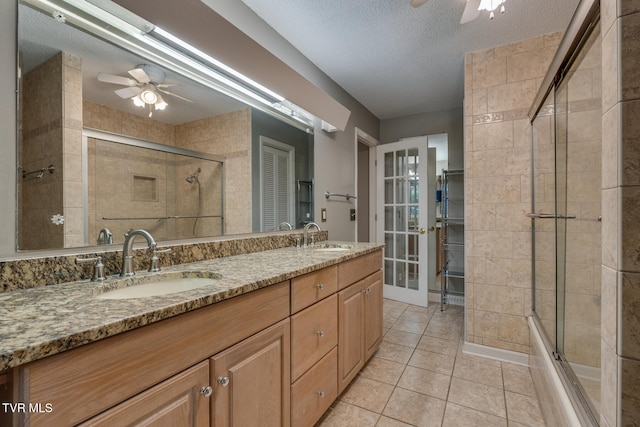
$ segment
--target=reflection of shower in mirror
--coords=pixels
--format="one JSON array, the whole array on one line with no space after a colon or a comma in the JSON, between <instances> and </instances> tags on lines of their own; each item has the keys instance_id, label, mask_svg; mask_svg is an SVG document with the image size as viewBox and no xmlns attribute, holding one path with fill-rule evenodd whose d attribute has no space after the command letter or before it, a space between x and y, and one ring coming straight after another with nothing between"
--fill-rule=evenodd
<instances>
[{"instance_id":1,"label":"reflection of shower in mirror","mask_svg":"<svg viewBox=\"0 0 640 427\"><path fill-rule=\"evenodd\" d=\"M199 166L198 169L192 174L186 178L186 181L192 184L196 181L199 183L198 176L201 171L201 169Z\"/></svg>"},{"instance_id":2,"label":"reflection of shower in mirror","mask_svg":"<svg viewBox=\"0 0 640 427\"><path fill-rule=\"evenodd\" d=\"M198 177L201 171L201 169L199 166L196 171L192 174L186 178L186 181L191 184L196 183L198 190L197 211L197 215L195 219L192 231L193 236L196 237L196 230L199 218L201 215L202 197L201 186Z\"/></svg>"}]
</instances>

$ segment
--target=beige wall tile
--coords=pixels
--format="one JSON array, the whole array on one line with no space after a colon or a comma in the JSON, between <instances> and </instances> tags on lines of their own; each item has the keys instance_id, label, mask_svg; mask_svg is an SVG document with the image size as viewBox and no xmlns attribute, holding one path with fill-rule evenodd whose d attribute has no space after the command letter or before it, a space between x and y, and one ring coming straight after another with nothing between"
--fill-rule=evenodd
<instances>
[{"instance_id":1,"label":"beige wall tile","mask_svg":"<svg viewBox=\"0 0 640 427\"><path fill-rule=\"evenodd\" d=\"M619 190L615 188L611 189L603 190L602 195L602 264L617 270L619 255L618 226L619 226L618 212L619 206L618 196Z\"/></svg>"},{"instance_id":2,"label":"beige wall tile","mask_svg":"<svg viewBox=\"0 0 640 427\"><path fill-rule=\"evenodd\" d=\"M619 100L618 87L619 56L618 53L618 31L619 21L615 21L611 27L604 35L602 39L602 92L603 112L606 112L614 106Z\"/></svg>"},{"instance_id":3,"label":"beige wall tile","mask_svg":"<svg viewBox=\"0 0 640 427\"><path fill-rule=\"evenodd\" d=\"M619 155L621 160L620 175L620 185L640 185L640 119L640 100L634 101L628 101L620 103L621 109L621 125L622 133L619 145Z\"/></svg>"},{"instance_id":4,"label":"beige wall tile","mask_svg":"<svg viewBox=\"0 0 640 427\"><path fill-rule=\"evenodd\" d=\"M556 50L555 46L550 47L540 48L521 53L514 54L507 57L507 82L512 83L544 76ZM534 38L540 46L542 41Z\"/></svg>"},{"instance_id":5,"label":"beige wall tile","mask_svg":"<svg viewBox=\"0 0 640 427\"><path fill-rule=\"evenodd\" d=\"M488 112L495 112L520 109L526 109L530 107L533 100L538 89L537 83L535 79L531 79L488 88Z\"/></svg>"},{"instance_id":6,"label":"beige wall tile","mask_svg":"<svg viewBox=\"0 0 640 427\"><path fill-rule=\"evenodd\" d=\"M527 290L520 288L513 288L505 286L481 285L477 285L476 296L476 309L490 312L524 316L524 294ZM496 274L500 274L498 271Z\"/></svg>"},{"instance_id":7,"label":"beige wall tile","mask_svg":"<svg viewBox=\"0 0 640 427\"><path fill-rule=\"evenodd\" d=\"M640 425L640 361L623 358L618 358L618 366L620 378L620 414L619 425L630 426Z\"/></svg>"},{"instance_id":8,"label":"beige wall tile","mask_svg":"<svg viewBox=\"0 0 640 427\"><path fill-rule=\"evenodd\" d=\"M625 15L620 18L620 80L621 99L625 100L640 99L640 85L637 84L640 79L640 49L640 13L634 13L629 15Z\"/></svg>"},{"instance_id":9,"label":"beige wall tile","mask_svg":"<svg viewBox=\"0 0 640 427\"><path fill-rule=\"evenodd\" d=\"M631 187L620 187L621 230L622 232L619 238L621 244L619 264L621 270L635 272L640 272L640 239L637 238L640 236L640 224L637 213L640 212L640 186L635 186Z\"/></svg>"}]
</instances>

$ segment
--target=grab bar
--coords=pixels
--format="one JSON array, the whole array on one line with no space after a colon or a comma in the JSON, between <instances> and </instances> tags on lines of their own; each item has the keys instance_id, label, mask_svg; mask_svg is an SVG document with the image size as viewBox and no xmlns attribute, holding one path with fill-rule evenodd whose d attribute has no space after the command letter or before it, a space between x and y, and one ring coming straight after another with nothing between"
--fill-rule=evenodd
<instances>
[{"instance_id":1,"label":"grab bar","mask_svg":"<svg viewBox=\"0 0 640 427\"><path fill-rule=\"evenodd\" d=\"M328 199L331 197L335 196L340 197L344 197L348 201L351 199L358 199L356 198L358 197L347 194L342 194L334 193L327 191L324 193L326 199Z\"/></svg>"},{"instance_id":2,"label":"grab bar","mask_svg":"<svg viewBox=\"0 0 640 427\"><path fill-rule=\"evenodd\" d=\"M530 218L537 219L576 219L576 215L569 215L565 216L561 215L545 213L527 213L526 216Z\"/></svg>"}]
</instances>

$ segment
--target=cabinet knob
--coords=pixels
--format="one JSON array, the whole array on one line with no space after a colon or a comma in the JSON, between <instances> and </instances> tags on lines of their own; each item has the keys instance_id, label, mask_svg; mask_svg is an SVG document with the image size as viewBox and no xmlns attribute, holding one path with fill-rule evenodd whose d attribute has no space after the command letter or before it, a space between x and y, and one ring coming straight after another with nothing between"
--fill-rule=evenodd
<instances>
[{"instance_id":1,"label":"cabinet knob","mask_svg":"<svg viewBox=\"0 0 640 427\"><path fill-rule=\"evenodd\" d=\"M207 387L202 387L200 390L200 392L203 396L207 398L211 396L213 394L213 390L211 386L205 386Z\"/></svg>"},{"instance_id":2,"label":"cabinet knob","mask_svg":"<svg viewBox=\"0 0 640 427\"><path fill-rule=\"evenodd\" d=\"M370 288L366 288L364 292L367 296L371 291L371 290Z\"/></svg>"},{"instance_id":3,"label":"cabinet knob","mask_svg":"<svg viewBox=\"0 0 640 427\"><path fill-rule=\"evenodd\" d=\"M320 331L322 330L318 331L317 332L317 336L321 338L325 336L325 335L324 331Z\"/></svg>"},{"instance_id":4,"label":"cabinet knob","mask_svg":"<svg viewBox=\"0 0 640 427\"><path fill-rule=\"evenodd\" d=\"M316 286L318 290L323 290L324 288L324 284L320 283L321 284L317 284Z\"/></svg>"},{"instance_id":5,"label":"cabinet knob","mask_svg":"<svg viewBox=\"0 0 640 427\"><path fill-rule=\"evenodd\" d=\"M320 390L317 391L317 396L321 398L323 398L325 396L325 392Z\"/></svg>"},{"instance_id":6,"label":"cabinet knob","mask_svg":"<svg viewBox=\"0 0 640 427\"><path fill-rule=\"evenodd\" d=\"M219 384L223 387L229 386L228 385L230 381L229 378L225 376L226 377L218 377L217 382Z\"/></svg>"}]
</instances>

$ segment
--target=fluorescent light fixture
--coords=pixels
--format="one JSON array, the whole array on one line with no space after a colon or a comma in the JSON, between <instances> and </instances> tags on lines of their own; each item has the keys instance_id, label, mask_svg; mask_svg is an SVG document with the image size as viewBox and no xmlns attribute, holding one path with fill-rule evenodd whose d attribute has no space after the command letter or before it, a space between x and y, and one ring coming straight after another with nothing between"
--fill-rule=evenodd
<instances>
[{"instance_id":1,"label":"fluorescent light fixture","mask_svg":"<svg viewBox=\"0 0 640 427\"><path fill-rule=\"evenodd\" d=\"M62 15L66 23L74 25L163 67L169 69L203 85L288 122L301 129L310 132L313 128L315 117L278 94L231 68L179 38L147 21L137 15L109 0L20 0L50 15ZM166 108L167 102L145 103L140 94L133 98L133 102L145 105L154 105L159 110Z\"/></svg>"}]
</instances>

